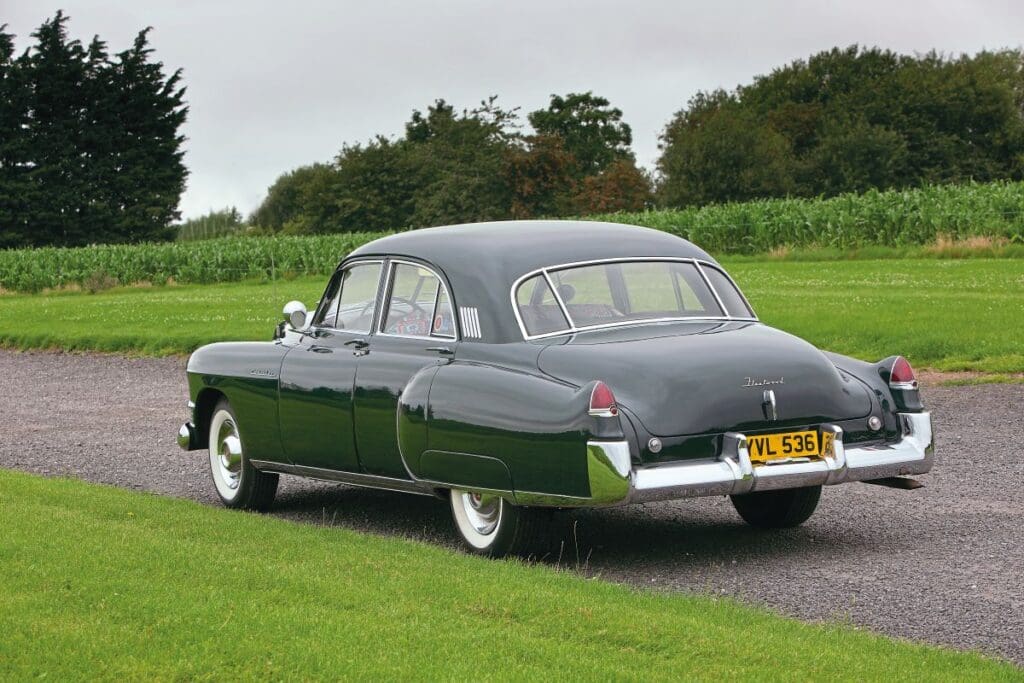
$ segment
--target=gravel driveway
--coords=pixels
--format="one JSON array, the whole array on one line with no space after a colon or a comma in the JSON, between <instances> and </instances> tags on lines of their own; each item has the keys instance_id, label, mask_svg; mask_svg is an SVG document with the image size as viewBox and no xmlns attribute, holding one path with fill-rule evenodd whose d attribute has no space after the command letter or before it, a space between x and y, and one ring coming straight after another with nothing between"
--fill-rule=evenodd
<instances>
[{"instance_id":1,"label":"gravel driveway","mask_svg":"<svg viewBox=\"0 0 1024 683\"><path fill-rule=\"evenodd\" d=\"M607 579L660 589L695 591L733 596L808 620L837 619L895 636L991 651L1024 665L1024 458L1017 452L1024 441L1024 385L926 388L925 399L933 413L937 434L937 467L919 491L901 491L854 483L825 490L817 514L800 529L760 534L743 524L724 497L562 515L567 544L561 562ZM0 467L88 480L216 503L202 453L185 454L176 447L173 436L188 411L183 359L129 359L117 356L0 352L0 434ZM274 515L300 521L331 524L455 545L446 504L434 499L373 491L283 476Z\"/></svg>"}]
</instances>

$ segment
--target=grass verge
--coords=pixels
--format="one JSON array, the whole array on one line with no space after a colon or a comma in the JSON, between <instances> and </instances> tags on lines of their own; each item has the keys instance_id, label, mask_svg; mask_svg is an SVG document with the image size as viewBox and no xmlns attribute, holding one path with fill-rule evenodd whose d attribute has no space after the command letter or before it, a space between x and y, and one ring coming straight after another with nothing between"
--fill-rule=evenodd
<instances>
[{"instance_id":1,"label":"grass verge","mask_svg":"<svg viewBox=\"0 0 1024 683\"><path fill-rule=\"evenodd\" d=\"M724 261L765 322L799 336L820 347L873 361L895 353L906 355L915 365L940 370L1010 374L1024 372L1024 267L1019 260L985 259L943 260L936 259L812 262L728 260ZM158 355L189 352L201 344L219 340L268 339L284 302L296 298L312 306L321 294L326 278L318 277L268 283L243 283L112 289L102 293L58 292L42 295L8 294L0 298L0 345L16 348L49 348L108 351Z\"/></svg>"},{"instance_id":2,"label":"grass verge","mask_svg":"<svg viewBox=\"0 0 1024 683\"><path fill-rule=\"evenodd\" d=\"M410 541L309 526L69 480L51 480L0 470L0 513L5 527L0 539L0 677L15 680L44 677L51 679L471 679L679 679L1020 680L1021 670L978 655L895 641L838 624L809 625L723 600L642 592L539 566L482 560Z\"/></svg>"}]
</instances>

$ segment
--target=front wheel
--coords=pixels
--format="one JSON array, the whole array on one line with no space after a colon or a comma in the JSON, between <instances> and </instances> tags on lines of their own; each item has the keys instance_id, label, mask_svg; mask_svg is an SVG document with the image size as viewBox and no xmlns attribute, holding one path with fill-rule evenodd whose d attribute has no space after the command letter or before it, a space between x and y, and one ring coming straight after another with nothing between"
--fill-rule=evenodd
<instances>
[{"instance_id":1,"label":"front wheel","mask_svg":"<svg viewBox=\"0 0 1024 683\"><path fill-rule=\"evenodd\" d=\"M800 525L812 516L818 504L822 489L821 485L809 487L759 492L731 496L731 501L742 519L752 526L765 529L791 528Z\"/></svg>"},{"instance_id":2,"label":"front wheel","mask_svg":"<svg viewBox=\"0 0 1024 683\"><path fill-rule=\"evenodd\" d=\"M227 399L221 399L214 409L209 428L209 456L212 478L219 497L225 506L232 508L265 511L270 507L276 494L279 477L276 473L261 472L253 466L243 452L243 445L237 419Z\"/></svg>"},{"instance_id":3,"label":"front wheel","mask_svg":"<svg viewBox=\"0 0 1024 683\"><path fill-rule=\"evenodd\" d=\"M525 556L543 550L542 543L551 528L551 511L516 506L497 495L452 489L450 493L450 500L455 526L465 546L473 553L491 557L503 557L507 555Z\"/></svg>"}]
</instances>

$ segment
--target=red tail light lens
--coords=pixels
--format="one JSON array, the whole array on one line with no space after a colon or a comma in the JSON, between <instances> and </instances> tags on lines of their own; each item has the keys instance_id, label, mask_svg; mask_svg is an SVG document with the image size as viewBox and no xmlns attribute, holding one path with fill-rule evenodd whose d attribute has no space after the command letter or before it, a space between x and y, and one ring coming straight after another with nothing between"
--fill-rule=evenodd
<instances>
[{"instance_id":1,"label":"red tail light lens","mask_svg":"<svg viewBox=\"0 0 1024 683\"><path fill-rule=\"evenodd\" d=\"M602 417L617 417L618 411L614 395L609 387L602 382L598 381L593 388L590 400L589 413L591 416Z\"/></svg>"},{"instance_id":2,"label":"red tail light lens","mask_svg":"<svg viewBox=\"0 0 1024 683\"><path fill-rule=\"evenodd\" d=\"M908 361L901 356L896 359L891 370L889 384L891 389L906 390L916 390L919 386L914 372Z\"/></svg>"}]
</instances>

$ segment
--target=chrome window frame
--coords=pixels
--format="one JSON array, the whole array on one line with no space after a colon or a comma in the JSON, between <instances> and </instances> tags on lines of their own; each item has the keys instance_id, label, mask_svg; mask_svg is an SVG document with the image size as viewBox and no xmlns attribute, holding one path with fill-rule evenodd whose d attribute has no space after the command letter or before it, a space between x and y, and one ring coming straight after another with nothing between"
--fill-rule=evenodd
<instances>
[{"instance_id":1,"label":"chrome window frame","mask_svg":"<svg viewBox=\"0 0 1024 683\"><path fill-rule=\"evenodd\" d=\"M458 317L455 313L455 304L445 280L433 267L419 262L397 258L389 258L387 268L384 277L381 299L381 306L374 332L378 336L420 340L439 340L457 342L460 338ZM384 331L390 309L391 287L396 265L406 265L427 270L438 280L440 286L434 298L434 307L430 319L432 328L442 288L447 296L449 306L452 311L452 323L454 332L451 336L435 334L432 332L425 336L390 333Z\"/></svg>"},{"instance_id":2,"label":"chrome window frame","mask_svg":"<svg viewBox=\"0 0 1024 683\"><path fill-rule=\"evenodd\" d=\"M335 332L350 333L356 335L371 335L374 329L374 325L379 314L379 310L376 306L380 300L380 287L385 271L384 266L386 259L380 258L369 258L365 259L355 259L346 262L339 266L329 280L321 299L314 311L312 320L317 320L324 304L324 298L333 278L339 273L356 266L378 264L382 265L377 282L377 293L374 300L375 308L371 321L370 329L366 331L358 331L345 328L334 327L311 323L311 326L324 330Z\"/></svg>"},{"instance_id":3,"label":"chrome window frame","mask_svg":"<svg viewBox=\"0 0 1024 683\"><path fill-rule=\"evenodd\" d=\"M733 287L738 294L748 310L753 314L756 320L756 314L753 313L754 309L745 295L725 269L720 266L704 261L698 261L698 267L709 285L711 284L709 279L704 272L705 267L715 270L721 274ZM711 290L718 296L717 290L712 285ZM727 309L722 305L723 311Z\"/></svg>"},{"instance_id":4,"label":"chrome window frame","mask_svg":"<svg viewBox=\"0 0 1024 683\"><path fill-rule=\"evenodd\" d=\"M573 262L547 266L530 271L515 280L510 288L510 299L515 317L524 340L528 341L594 330L669 322L704 321L727 321L760 322L740 288L725 270L713 263L699 258L659 257L637 257L621 257ZM551 272L586 266L635 262L655 262L688 263L693 264L724 314L720 316L676 316L625 321L582 326L576 326L551 277ZM568 329L533 335L529 334L522 318L516 297L518 288L526 281L539 275L544 276L561 311L569 325ZM737 291L751 312L752 316L731 316L717 291L704 271L704 267L714 268L724 275Z\"/></svg>"}]
</instances>

